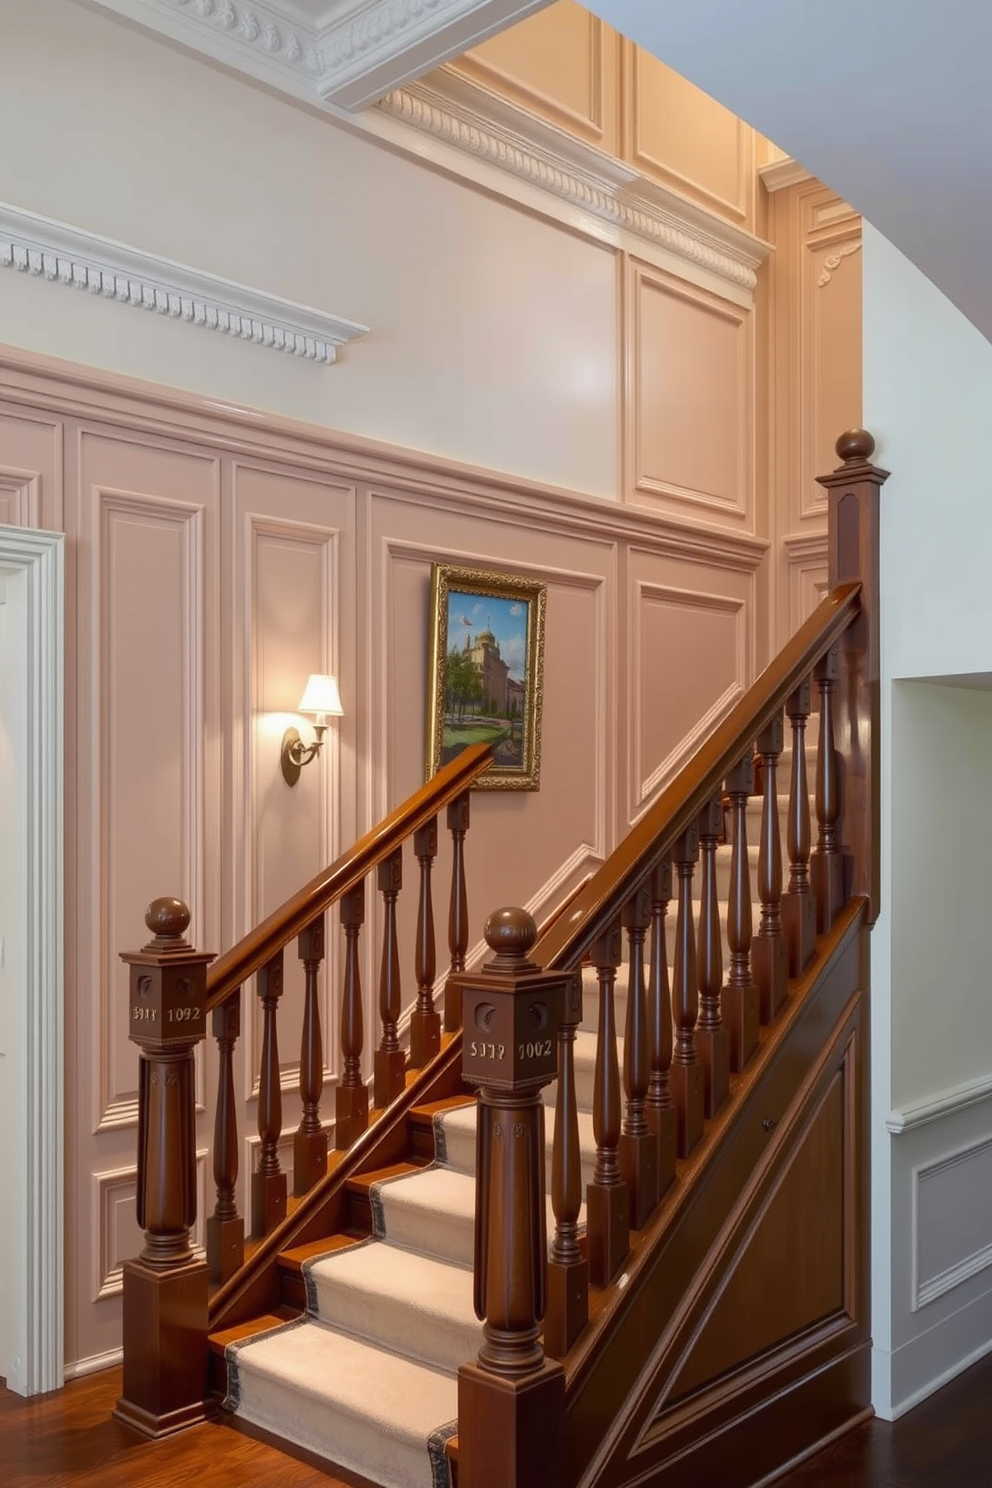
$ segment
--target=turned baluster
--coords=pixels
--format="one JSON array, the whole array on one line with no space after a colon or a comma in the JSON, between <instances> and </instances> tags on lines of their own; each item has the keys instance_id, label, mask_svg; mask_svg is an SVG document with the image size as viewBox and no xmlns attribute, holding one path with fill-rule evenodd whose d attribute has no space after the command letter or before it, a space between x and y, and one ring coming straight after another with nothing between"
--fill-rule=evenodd
<instances>
[{"instance_id":1,"label":"turned baluster","mask_svg":"<svg viewBox=\"0 0 992 1488\"><path fill-rule=\"evenodd\" d=\"M544 1324L544 1347L548 1357L564 1358L588 1321L588 1264L578 1244L578 1220L582 1203L581 1159L574 1063L575 1032L582 1019L582 980L580 971L574 975L565 999L558 1037L558 1078L555 1105L552 1169L552 1208L556 1223L548 1263L548 1301Z\"/></svg>"},{"instance_id":2,"label":"turned baluster","mask_svg":"<svg viewBox=\"0 0 992 1488\"><path fill-rule=\"evenodd\" d=\"M665 921L671 896L671 859L667 857L655 867L651 877L651 951L648 987L648 1016L650 1073L646 1109L648 1124L655 1136L657 1147L658 1198L660 1199L674 1180L675 1174L677 1135L677 1116L670 1091L669 1074L673 1050L673 1030L671 996L669 981Z\"/></svg>"},{"instance_id":3,"label":"turned baluster","mask_svg":"<svg viewBox=\"0 0 992 1488\"><path fill-rule=\"evenodd\" d=\"M741 1073L758 1044L759 1030L757 991L752 975L751 956L753 921L747 831L747 805L754 788L753 756L749 752L729 774L725 783L731 806L733 833L730 892L728 907L728 941L730 960L728 979L722 995L723 1014L730 1041L730 1068L733 1073Z\"/></svg>"},{"instance_id":4,"label":"turned baluster","mask_svg":"<svg viewBox=\"0 0 992 1488\"><path fill-rule=\"evenodd\" d=\"M322 914L299 934L298 954L304 965L305 981L305 997L300 1060L300 1091L302 1106L301 1120L294 1138L294 1195L301 1196L327 1173L328 1137L320 1119L320 1103L323 1086L324 1055L318 996L318 975L325 953L325 922Z\"/></svg>"},{"instance_id":5,"label":"turned baluster","mask_svg":"<svg viewBox=\"0 0 992 1488\"><path fill-rule=\"evenodd\" d=\"M398 849L378 865L378 886L384 903L384 920L379 992L380 1016L382 1030L381 1041L374 1058L374 1106L381 1110L388 1106L405 1088L405 1057L399 1043L397 1025L401 1008L401 980L396 921L396 903L402 884L402 850Z\"/></svg>"},{"instance_id":6,"label":"turned baluster","mask_svg":"<svg viewBox=\"0 0 992 1488\"><path fill-rule=\"evenodd\" d=\"M446 814L448 827L452 840L453 854L448 927L450 970L445 986L444 999L444 1031L453 1032L461 1027L461 1008L458 1002L458 983L451 980L464 970L469 934L467 891L464 852L465 839L470 823L470 795L466 792L448 805Z\"/></svg>"},{"instance_id":7,"label":"turned baluster","mask_svg":"<svg viewBox=\"0 0 992 1488\"><path fill-rule=\"evenodd\" d=\"M183 938L191 916L181 899L155 899L144 918L154 937L141 951L121 956L129 966L129 1036L139 1049L138 1132L136 1214L145 1239L140 1256L123 1265L123 1387L114 1414L147 1436L159 1436L204 1418L207 1381L208 1264L194 1258L190 1235L196 1217L195 1046L205 1035L206 966L213 956L195 951Z\"/></svg>"},{"instance_id":8,"label":"turned baluster","mask_svg":"<svg viewBox=\"0 0 992 1488\"><path fill-rule=\"evenodd\" d=\"M212 1014L212 1033L218 1048L218 1085L213 1144L213 1171L216 1193L214 1212L207 1222L207 1259L211 1280L223 1284L244 1262L244 1220L237 1208L236 1191L239 1168L239 1146L234 1076L234 1047L240 1035L241 1015L241 989L237 988Z\"/></svg>"},{"instance_id":9,"label":"turned baluster","mask_svg":"<svg viewBox=\"0 0 992 1488\"><path fill-rule=\"evenodd\" d=\"M458 1381L459 1473L472 1488L497 1488L511 1480L515 1488L558 1488L562 1481L564 1414L564 1375L561 1365L545 1357L539 1331L546 1304L546 1247L544 1109L540 1090L555 1077L559 1018L573 977L566 973L543 973L526 958L538 932L531 916L518 909L504 909L489 917L484 936L495 956L476 977L458 975L464 1015L463 1076L479 1087L479 1112L474 1297L476 1314L483 1321L483 1341L476 1361L460 1367ZM507 1461L515 1464L508 1480Z\"/></svg>"},{"instance_id":10,"label":"turned baluster","mask_svg":"<svg viewBox=\"0 0 992 1488\"><path fill-rule=\"evenodd\" d=\"M818 664L814 673L820 697L820 730L817 755L816 808L818 823L818 842L811 861L811 884L817 903L817 928L820 935L828 932L845 900L844 884L845 867L839 841L838 824L841 809L839 769L834 739L833 704L835 683L838 675L838 659L836 650L830 650Z\"/></svg>"},{"instance_id":11,"label":"turned baluster","mask_svg":"<svg viewBox=\"0 0 992 1488\"><path fill-rule=\"evenodd\" d=\"M341 1019L342 1075L336 1094L335 1147L346 1151L368 1126L369 1093L362 1077L361 1067L364 1038L361 983L359 959L359 937L365 914L364 885L360 885L341 897L340 917L345 936L345 961L343 981Z\"/></svg>"},{"instance_id":12,"label":"turned baluster","mask_svg":"<svg viewBox=\"0 0 992 1488\"><path fill-rule=\"evenodd\" d=\"M261 1002L263 1014L263 1033L258 1106L258 1130L260 1145L257 1166L251 1177L251 1233L253 1237L263 1237L285 1217L287 1209L287 1179L281 1168L278 1147L282 1129L282 1102L277 1030L278 1003L283 993L283 951L279 950L259 971L256 980L256 990Z\"/></svg>"},{"instance_id":13,"label":"turned baluster","mask_svg":"<svg viewBox=\"0 0 992 1488\"><path fill-rule=\"evenodd\" d=\"M596 970L599 990L598 1030L594 1080L593 1126L596 1143L596 1157L592 1182L587 1187L587 1250L590 1280L595 1285L606 1286L613 1278L629 1251L629 1192L620 1167L618 1148L621 1131L620 1076L614 1006L616 974L621 961L620 926L616 925L592 945L589 959Z\"/></svg>"},{"instance_id":14,"label":"turned baluster","mask_svg":"<svg viewBox=\"0 0 992 1488\"><path fill-rule=\"evenodd\" d=\"M729 1095L730 1050L728 1033L722 1022L721 995L723 977L722 948L716 872L716 849L723 830L723 809L721 797L716 797L700 814L699 827L702 858L702 879L697 951L698 980L700 1000L696 1037L698 1056L703 1069L705 1117L712 1119Z\"/></svg>"},{"instance_id":15,"label":"turned baluster","mask_svg":"<svg viewBox=\"0 0 992 1488\"><path fill-rule=\"evenodd\" d=\"M779 713L759 735L756 746L762 764L763 794L758 873L758 886L761 909L759 929L752 946L752 971L758 991L761 1022L767 1024L773 1020L786 998L788 987L788 949L783 930L781 914L782 870L781 838L777 790L777 763L784 744L784 725Z\"/></svg>"},{"instance_id":16,"label":"turned baluster","mask_svg":"<svg viewBox=\"0 0 992 1488\"><path fill-rule=\"evenodd\" d=\"M674 1008L675 1042L670 1078L673 1096L678 1116L678 1157L686 1158L702 1137L704 1117L703 1071L698 1059L695 1036L698 1008L697 964L692 901L692 878L699 851L698 823L694 823L676 842L671 855L678 875L678 907L674 965Z\"/></svg>"},{"instance_id":17,"label":"turned baluster","mask_svg":"<svg viewBox=\"0 0 992 1488\"><path fill-rule=\"evenodd\" d=\"M816 935L816 901L810 885L809 864L811 841L810 807L806 758L806 728L811 709L811 686L808 678L789 698L785 709L792 728L792 762L788 819L788 844L790 871L788 891L782 898L782 922L788 945L790 977L801 975L814 951Z\"/></svg>"},{"instance_id":18,"label":"turned baluster","mask_svg":"<svg viewBox=\"0 0 992 1488\"><path fill-rule=\"evenodd\" d=\"M431 883L433 863L437 853L437 817L414 833L414 847L420 870L420 893L417 928L415 970L418 985L417 1004L411 1016L410 1035L410 1060L412 1068L422 1068L438 1053L440 1046L440 1017L434 1006L434 982L436 971L435 933Z\"/></svg>"},{"instance_id":19,"label":"turned baluster","mask_svg":"<svg viewBox=\"0 0 992 1488\"><path fill-rule=\"evenodd\" d=\"M628 1188L630 1228L642 1229L657 1200L657 1142L647 1122L646 1105L650 1074L644 945L650 918L650 892L646 886L629 900L622 911L622 922L627 931L629 954L623 1073L626 1106L619 1149L621 1171Z\"/></svg>"}]
</instances>

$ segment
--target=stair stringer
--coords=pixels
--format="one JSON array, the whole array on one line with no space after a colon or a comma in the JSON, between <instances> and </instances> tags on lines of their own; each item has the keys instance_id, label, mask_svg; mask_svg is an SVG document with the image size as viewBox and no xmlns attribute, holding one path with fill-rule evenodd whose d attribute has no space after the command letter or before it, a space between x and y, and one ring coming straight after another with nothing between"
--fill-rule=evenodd
<instances>
[{"instance_id":1,"label":"stair stringer","mask_svg":"<svg viewBox=\"0 0 992 1488\"><path fill-rule=\"evenodd\" d=\"M652 1488L698 1488L698 1483L751 1488L869 1412L868 1167L868 930L865 900L847 905L773 1027L762 1032L762 1046L727 1107L636 1244L621 1276L602 1295L600 1308L568 1361L566 1483L576 1488L619 1488L650 1481ZM842 1261L842 1281L834 1304L797 1324L794 1305L788 1325L777 1332L763 1315L756 1331L753 1305L735 1308L734 1279L768 1267L769 1235L782 1228L773 1211L809 1154L811 1136L833 1106L840 1120L840 1194L828 1218ZM739 1343L722 1362L712 1344L717 1326L734 1330ZM759 1347L749 1348L748 1327Z\"/></svg>"}]
</instances>

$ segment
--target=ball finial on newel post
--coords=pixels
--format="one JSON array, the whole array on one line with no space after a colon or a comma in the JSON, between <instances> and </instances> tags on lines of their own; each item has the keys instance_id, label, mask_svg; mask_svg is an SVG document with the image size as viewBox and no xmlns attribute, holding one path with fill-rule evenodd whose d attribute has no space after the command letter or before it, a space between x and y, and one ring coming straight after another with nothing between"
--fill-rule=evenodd
<instances>
[{"instance_id":1,"label":"ball finial on newel post","mask_svg":"<svg viewBox=\"0 0 992 1488\"><path fill-rule=\"evenodd\" d=\"M846 431L839 436L835 444L836 455L846 464L858 464L870 462L876 447L875 439L870 432L857 426Z\"/></svg>"}]
</instances>

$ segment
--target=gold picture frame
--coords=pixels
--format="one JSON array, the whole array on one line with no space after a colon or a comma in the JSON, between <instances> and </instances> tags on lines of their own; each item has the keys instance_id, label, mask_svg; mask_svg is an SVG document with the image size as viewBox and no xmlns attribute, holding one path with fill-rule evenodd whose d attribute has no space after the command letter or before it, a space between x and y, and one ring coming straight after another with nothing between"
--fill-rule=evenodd
<instances>
[{"instance_id":1,"label":"gold picture frame","mask_svg":"<svg viewBox=\"0 0 992 1488\"><path fill-rule=\"evenodd\" d=\"M432 570L430 614L430 677L427 714L426 779L473 742L494 742L495 760L475 784L478 790L539 790L546 584L511 574L434 563Z\"/></svg>"}]
</instances>

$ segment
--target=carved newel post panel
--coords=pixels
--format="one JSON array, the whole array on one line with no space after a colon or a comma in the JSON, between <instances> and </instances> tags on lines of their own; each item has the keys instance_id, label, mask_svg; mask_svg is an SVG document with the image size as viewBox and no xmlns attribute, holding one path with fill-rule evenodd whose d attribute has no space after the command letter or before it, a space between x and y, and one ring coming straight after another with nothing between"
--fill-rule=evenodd
<instances>
[{"instance_id":1,"label":"carved newel post panel","mask_svg":"<svg viewBox=\"0 0 992 1488\"><path fill-rule=\"evenodd\" d=\"M463 1078L479 1087L474 1282L475 1311L484 1324L479 1358L458 1370L459 1480L462 1488L558 1488L562 1473L564 1417L564 1374L561 1366L545 1357L539 1331L546 1303L545 1123L541 1091L557 1074L559 1025L574 981L570 973L544 973L527 958L537 934L533 918L521 909L496 910L486 923L485 938L494 955L479 974L457 976L463 1011Z\"/></svg>"},{"instance_id":2,"label":"carved newel post panel","mask_svg":"<svg viewBox=\"0 0 992 1488\"><path fill-rule=\"evenodd\" d=\"M154 937L141 951L121 956L130 969L129 1035L139 1049L139 1109L136 1206L138 1222L145 1234L140 1256L123 1266L123 1388L114 1414L149 1437L163 1436L204 1417L208 1284L207 1262L195 1259L189 1236L196 1217L196 1158L194 1048L205 1037L206 969L213 954L197 952L183 939L191 914L181 899L165 898L152 901L144 920Z\"/></svg>"}]
</instances>

